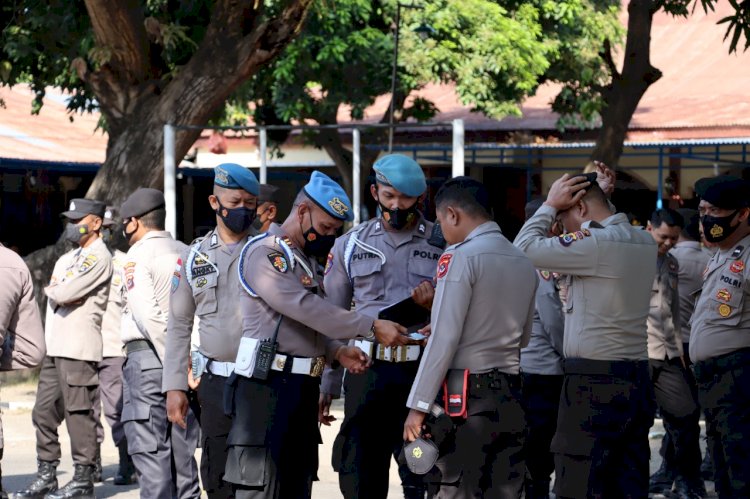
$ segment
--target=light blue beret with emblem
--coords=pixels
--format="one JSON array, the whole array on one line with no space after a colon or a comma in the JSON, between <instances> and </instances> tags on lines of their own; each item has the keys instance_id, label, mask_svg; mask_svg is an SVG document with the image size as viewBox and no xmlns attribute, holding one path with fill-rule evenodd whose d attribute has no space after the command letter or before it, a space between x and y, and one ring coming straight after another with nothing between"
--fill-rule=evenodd
<instances>
[{"instance_id":1,"label":"light blue beret with emblem","mask_svg":"<svg viewBox=\"0 0 750 499\"><path fill-rule=\"evenodd\" d=\"M386 185L390 186L407 196L417 197L423 194L426 189L426 183L425 176L422 169L416 161L409 157L401 154L389 154L382 157L374 164L373 168L375 172L377 182Z\"/></svg>"},{"instance_id":2,"label":"light blue beret with emblem","mask_svg":"<svg viewBox=\"0 0 750 499\"><path fill-rule=\"evenodd\" d=\"M215 176L214 180L214 184L229 189L241 189L255 196L259 196L260 185L254 173L250 170L238 164L232 163L224 163L215 167L214 172Z\"/></svg>"},{"instance_id":3,"label":"light blue beret with emblem","mask_svg":"<svg viewBox=\"0 0 750 499\"><path fill-rule=\"evenodd\" d=\"M352 221L354 217L351 203L346 193L342 187L328 176L318 171L314 171L309 182L305 186L303 190L308 197L331 216L337 219L347 221Z\"/></svg>"}]
</instances>

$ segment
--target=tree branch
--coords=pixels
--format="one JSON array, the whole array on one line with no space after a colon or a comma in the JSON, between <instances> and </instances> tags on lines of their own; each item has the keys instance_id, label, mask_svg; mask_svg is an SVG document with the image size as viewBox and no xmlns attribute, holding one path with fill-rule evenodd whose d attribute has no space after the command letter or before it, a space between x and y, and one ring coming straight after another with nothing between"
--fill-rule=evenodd
<instances>
[{"instance_id":1,"label":"tree branch","mask_svg":"<svg viewBox=\"0 0 750 499\"><path fill-rule=\"evenodd\" d=\"M150 45L144 24L144 16L137 0L84 0L89 15L98 49L108 52L109 58L106 63L118 77L132 84L137 84L155 77L152 70Z\"/></svg>"},{"instance_id":2,"label":"tree branch","mask_svg":"<svg viewBox=\"0 0 750 499\"><path fill-rule=\"evenodd\" d=\"M600 57L601 57L608 68L610 72L613 79L619 79L621 76L618 70L612 54L612 48L611 43L609 39L605 39L603 49L599 53Z\"/></svg>"}]
</instances>

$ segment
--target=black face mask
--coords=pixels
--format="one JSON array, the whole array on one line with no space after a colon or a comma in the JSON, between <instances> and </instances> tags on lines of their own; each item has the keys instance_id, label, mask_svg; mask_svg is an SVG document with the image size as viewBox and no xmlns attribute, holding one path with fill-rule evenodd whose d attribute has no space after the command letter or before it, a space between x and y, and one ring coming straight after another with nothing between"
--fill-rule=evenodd
<instances>
[{"instance_id":1,"label":"black face mask","mask_svg":"<svg viewBox=\"0 0 750 499\"><path fill-rule=\"evenodd\" d=\"M220 206L216 212L221 218L228 230L236 234L240 234L245 232L251 227L256 216L256 209L250 209L243 207L230 209L222 206L221 202L217 198L217 202Z\"/></svg>"},{"instance_id":2,"label":"black face mask","mask_svg":"<svg viewBox=\"0 0 750 499\"><path fill-rule=\"evenodd\" d=\"M123 227L122 233L128 244L131 245L131 240L133 236L137 230L137 228L131 232L127 232L126 228L129 222L124 222Z\"/></svg>"},{"instance_id":3,"label":"black face mask","mask_svg":"<svg viewBox=\"0 0 750 499\"><path fill-rule=\"evenodd\" d=\"M252 227L257 231L261 231L262 228L265 222L261 220L262 215L266 213L269 210L267 209L262 212L263 213L258 213L256 209L256 215L252 224Z\"/></svg>"},{"instance_id":4,"label":"black face mask","mask_svg":"<svg viewBox=\"0 0 750 499\"><path fill-rule=\"evenodd\" d=\"M108 245L112 242L113 238L113 234L111 229L109 228L102 228L101 233L101 237L104 243Z\"/></svg>"},{"instance_id":5,"label":"black face mask","mask_svg":"<svg viewBox=\"0 0 750 499\"><path fill-rule=\"evenodd\" d=\"M310 219L311 225L309 229L303 232L303 237L305 241L304 252L308 257L313 257L317 259L325 259L335 243L336 235L322 235L315 230L311 214L310 215Z\"/></svg>"},{"instance_id":6,"label":"black face mask","mask_svg":"<svg viewBox=\"0 0 750 499\"><path fill-rule=\"evenodd\" d=\"M69 241L76 244L80 243L83 236L89 233L88 226L85 224L78 225L70 223L68 223L64 230L64 238Z\"/></svg>"},{"instance_id":7,"label":"black face mask","mask_svg":"<svg viewBox=\"0 0 750 499\"><path fill-rule=\"evenodd\" d=\"M704 234L704 236L708 242L717 243L726 239L738 228L740 224L732 226L731 223L739 210L736 210L728 216L722 217L716 217L705 215L701 218L701 222Z\"/></svg>"},{"instance_id":8,"label":"black face mask","mask_svg":"<svg viewBox=\"0 0 750 499\"><path fill-rule=\"evenodd\" d=\"M404 228L417 218L418 214L416 201L411 207L404 209L390 209L386 207L378 200L378 203L381 209L383 219L394 229L399 230Z\"/></svg>"}]
</instances>

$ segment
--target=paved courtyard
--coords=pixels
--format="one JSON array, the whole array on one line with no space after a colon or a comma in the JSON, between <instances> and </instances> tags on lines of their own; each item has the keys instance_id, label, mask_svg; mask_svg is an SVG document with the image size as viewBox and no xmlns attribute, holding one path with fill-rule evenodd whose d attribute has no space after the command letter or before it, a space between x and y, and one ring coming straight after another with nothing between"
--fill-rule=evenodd
<instances>
[{"instance_id":1,"label":"paved courtyard","mask_svg":"<svg viewBox=\"0 0 750 499\"><path fill-rule=\"evenodd\" d=\"M5 437L5 449L2 464L4 490L11 491L20 489L32 479L36 471L35 438L31 419L31 415L35 394L35 385L31 384L0 387L0 399L3 405L3 421ZM313 499L329 499L342 497L338 488L337 477L330 466L331 446L343 416L343 406L340 402L333 407L333 413L338 420L329 427L322 427L321 431L324 444L320 446L320 457L319 482L315 483L313 489ZM107 431L106 439L102 447L102 455L104 474L104 482L96 485L96 497L101 498L139 498L138 485L126 486L114 486L112 481L117 469L117 451L110 438L109 429L105 424ZM64 424L60 429L60 437L64 454L58 470L58 479L61 485L67 482L72 475L72 462L70 456L69 438ZM652 429L651 449L653 458L651 462L652 471L659 467L660 461L657 451L662 431L661 421L658 421ZM395 466L391 466L389 499L397 499L402 497L399 481ZM713 483L707 483L709 490L713 491ZM716 497L713 493L708 497Z\"/></svg>"}]
</instances>

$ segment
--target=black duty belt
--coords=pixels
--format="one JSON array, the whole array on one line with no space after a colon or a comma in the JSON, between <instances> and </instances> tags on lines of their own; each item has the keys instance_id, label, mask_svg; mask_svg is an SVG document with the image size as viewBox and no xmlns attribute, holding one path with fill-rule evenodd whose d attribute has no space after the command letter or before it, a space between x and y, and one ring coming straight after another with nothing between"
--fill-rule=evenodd
<instances>
[{"instance_id":1,"label":"black duty belt","mask_svg":"<svg viewBox=\"0 0 750 499\"><path fill-rule=\"evenodd\" d=\"M522 378L520 374L510 374L494 368L493 370L485 373L470 374L469 379L470 387L478 389L500 389L504 387L511 387L515 388L521 386Z\"/></svg>"},{"instance_id":2,"label":"black duty belt","mask_svg":"<svg viewBox=\"0 0 750 499\"><path fill-rule=\"evenodd\" d=\"M126 354L129 354L137 351L148 350L154 350L150 342L146 340L134 340L126 343L124 347Z\"/></svg>"},{"instance_id":3,"label":"black duty belt","mask_svg":"<svg viewBox=\"0 0 750 499\"><path fill-rule=\"evenodd\" d=\"M648 376L648 360L640 360L609 361L578 358L568 358L563 360L563 368L566 375L597 375L610 376L630 380L635 380L643 376Z\"/></svg>"},{"instance_id":4,"label":"black duty belt","mask_svg":"<svg viewBox=\"0 0 750 499\"><path fill-rule=\"evenodd\" d=\"M702 361L697 362L692 366L695 376L698 381L707 381L716 376L740 367L750 366L750 348L745 348L731 353Z\"/></svg>"}]
</instances>

